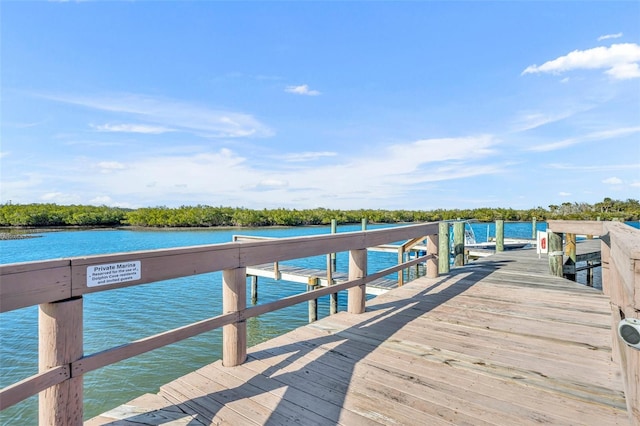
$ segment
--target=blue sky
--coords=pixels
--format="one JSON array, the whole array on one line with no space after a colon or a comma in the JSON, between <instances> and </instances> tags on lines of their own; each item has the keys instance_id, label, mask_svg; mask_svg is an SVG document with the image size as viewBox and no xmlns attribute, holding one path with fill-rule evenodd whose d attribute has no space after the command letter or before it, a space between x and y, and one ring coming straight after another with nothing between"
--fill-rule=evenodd
<instances>
[{"instance_id":1,"label":"blue sky","mask_svg":"<svg viewBox=\"0 0 640 426\"><path fill-rule=\"evenodd\" d=\"M606 197L640 199L640 2L429 2L1 2L1 201L17 203L47 202L131 207L203 204L253 208L423 209L496 207L531 208L566 202L596 203Z\"/></svg>"}]
</instances>

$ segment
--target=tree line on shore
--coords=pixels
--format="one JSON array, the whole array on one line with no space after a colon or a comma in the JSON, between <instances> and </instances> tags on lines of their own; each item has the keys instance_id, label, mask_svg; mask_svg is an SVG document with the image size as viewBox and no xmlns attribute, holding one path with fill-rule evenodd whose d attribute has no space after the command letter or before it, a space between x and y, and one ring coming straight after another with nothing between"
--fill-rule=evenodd
<instances>
[{"instance_id":1,"label":"tree line on shore","mask_svg":"<svg viewBox=\"0 0 640 426\"><path fill-rule=\"evenodd\" d=\"M577 220L620 220L631 221L640 219L640 201L633 199L623 201L606 198L601 202L591 205L587 203L564 203L560 205L550 205L548 209L540 207L524 210L504 208L448 209L423 210L382 210L378 209L338 210L321 208L297 210L284 208L256 210L252 209L202 205L171 208L162 206L133 209L103 206L40 204L15 204L7 203L0 205L0 226L9 227L115 226L156 227L215 227L226 226L245 227L327 225L334 219L340 224L359 223L365 218L372 223L390 223L423 222L461 219L473 219L484 222L490 222L499 219L510 221L531 221L534 217L539 221L554 219Z\"/></svg>"}]
</instances>

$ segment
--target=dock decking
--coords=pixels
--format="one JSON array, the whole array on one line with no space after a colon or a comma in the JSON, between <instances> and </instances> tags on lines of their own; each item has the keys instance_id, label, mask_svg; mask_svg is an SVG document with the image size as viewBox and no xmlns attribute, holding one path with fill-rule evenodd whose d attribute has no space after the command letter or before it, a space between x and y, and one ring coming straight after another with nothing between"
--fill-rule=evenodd
<instances>
[{"instance_id":1,"label":"dock decking","mask_svg":"<svg viewBox=\"0 0 640 426\"><path fill-rule=\"evenodd\" d=\"M368 301L365 314L335 314L249 349L247 362L237 367L223 367L220 360L161 387L158 395L148 394L86 422L87 425L201 425L218 424L245 425L257 424L346 425L397 424L414 425L460 424L481 425L486 424L629 425L620 373L611 361L611 311L608 297L591 288L549 275L546 255L539 259L534 249L500 253L436 278L420 278Z\"/></svg>"},{"instance_id":2,"label":"dock decking","mask_svg":"<svg viewBox=\"0 0 640 426\"><path fill-rule=\"evenodd\" d=\"M258 265L247 268L247 275L252 276L269 278L275 280L283 280L298 283L307 284L310 277L314 277L318 279L318 285L323 286L327 286L328 282L326 270L315 269L299 267L293 265L279 264L277 273L272 263L266 264ZM392 289L398 287L398 281L386 278L380 278L368 284L366 290L366 294L379 295ZM332 280L334 284L348 281L348 272L332 272Z\"/></svg>"}]
</instances>

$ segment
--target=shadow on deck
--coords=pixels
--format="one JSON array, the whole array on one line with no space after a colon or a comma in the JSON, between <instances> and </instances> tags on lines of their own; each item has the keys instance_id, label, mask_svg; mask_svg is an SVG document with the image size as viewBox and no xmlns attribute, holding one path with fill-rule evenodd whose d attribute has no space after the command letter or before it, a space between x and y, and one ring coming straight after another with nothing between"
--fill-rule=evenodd
<instances>
[{"instance_id":1,"label":"shadow on deck","mask_svg":"<svg viewBox=\"0 0 640 426\"><path fill-rule=\"evenodd\" d=\"M163 386L157 395L148 394L93 419L85 424L130 425L289 424L319 425L398 424L629 424L621 379L611 361L609 300L598 291L538 272L540 262L534 252L513 257L513 253L496 255L434 279L422 278L370 300L364 315L336 314L251 348L246 364L225 369L220 360Z\"/></svg>"}]
</instances>

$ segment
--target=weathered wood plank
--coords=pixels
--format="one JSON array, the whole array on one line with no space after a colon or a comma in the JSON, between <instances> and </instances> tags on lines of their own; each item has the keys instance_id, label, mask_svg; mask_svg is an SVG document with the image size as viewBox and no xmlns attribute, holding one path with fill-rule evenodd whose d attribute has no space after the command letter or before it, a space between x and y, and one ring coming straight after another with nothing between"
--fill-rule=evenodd
<instances>
[{"instance_id":1,"label":"weathered wood plank","mask_svg":"<svg viewBox=\"0 0 640 426\"><path fill-rule=\"evenodd\" d=\"M0 411L17 403L50 387L61 383L65 380L71 377L70 370L68 365L55 367L27 378L19 382L0 390Z\"/></svg>"},{"instance_id":2,"label":"weathered wood plank","mask_svg":"<svg viewBox=\"0 0 640 426\"><path fill-rule=\"evenodd\" d=\"M54 260L35 263L31 262L0 265L0 313L25 307L59 300L63 300L71 297L71 273L69 260Z\"/></svg>"},{"instance_id":3,"label":"weathered wood plank","mask_svg":"<svg viewBox=\"0 0 640 426\"><path fill-rule=\"evenodd\" d=\"M471 424L628 424L621 374L612 364L609 301L601 292L557 277L547 276L547 259L538 259L534 252L519 254L505 252L469 267L454 269L450 275L419 279L368 301L365 312L356 316L342 312L250 348L245 364L230 368L214 363L163 387L160 394L191 414L196 413L208 422L232 419L250 424L274 422L298 422L306 424Z\"/></svg>"}]
</instances>

